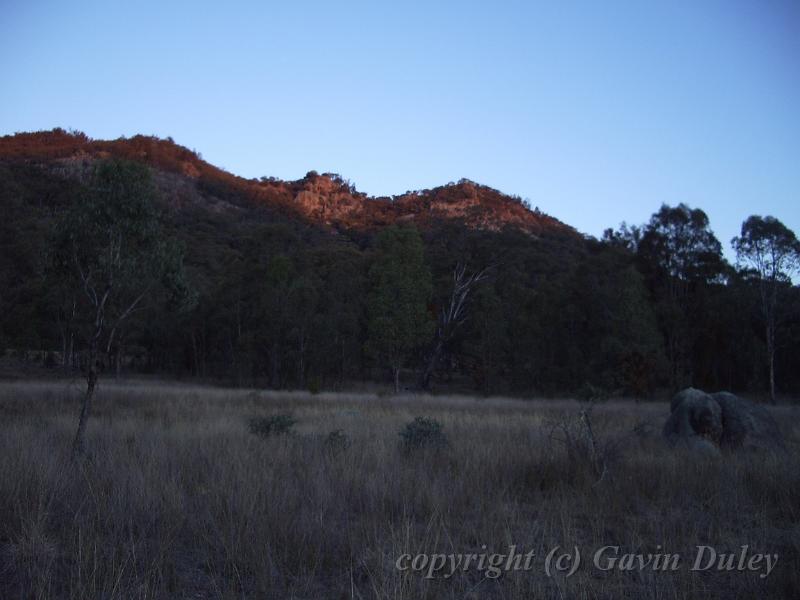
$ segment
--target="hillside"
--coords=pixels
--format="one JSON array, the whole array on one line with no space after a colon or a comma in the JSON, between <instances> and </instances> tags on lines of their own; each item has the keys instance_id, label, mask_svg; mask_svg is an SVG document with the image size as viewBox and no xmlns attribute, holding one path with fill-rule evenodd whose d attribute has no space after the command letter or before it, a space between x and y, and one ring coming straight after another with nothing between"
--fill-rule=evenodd
<instances>
[{"instance_id":1,"label":"hillside","mask_svg":"<svg viewBox=\"0 0 800 600\"><path fill-rule=\"evenodd\" d=\"M79 290L54 286L48 268L56 222L88 191L95 164L107 157L121 157L146 163L163 205L163 234L181 246L187 282L195 301L181 310L156 302L126 326L106 360L109 368L198 378L244 385L333 389L385 379L387 366L374 351L377 334L369 319L382 273L405 260L381 260L382 245L399 231L388 224L415 224L424 264L414 273L415 288L432 289L424 307L427 338L405 356L403 380L411 384L434 363L433 387L453 390L526 395L534 393L649 394L680 379L706 389L758 390L764 387L763 343L756 288L717 258L715 275L693 280L679 306L668 292L674 286L657 253L647 251L671 243L657 221L642 230L652 243L635 246L621 234L598 242L496 190L467 181L387 198L374 198L358 192L338 175L310 173L298 181L242 179L209 164L196 153L170 141L141 136L113 141L94 141L81 134L55 131L0 137L0 355L0 378L5 358L14 366L29 356L72 373L78 372L88 329L80 304L86 302ZM434 336L441 313L449 304L458 266L473 274L487 268L489 274L469 299L466 317L439 350ZM776 371L784 390L800 389L792 351L779 353ZM782 333L787 348L800 348L800 322L794 316ZM800 306L796 287L788 301ZM741 343L730 344L733 330ZM787 314L800 314L787 304Z\"/></svg>"},{"instance_id":2,"label":"hillside","mask_svg":"<svg viewBox=\"0 0 800 600\"><path fill-rule=\"evenodd\" d=\"M46 165L51 169L64 175L82 175L95 160L114 156L145 162L157 171L157 181L171 204L179 206L198 201L200 195L216 210L248 205L260 207L298 217L312 224L339 229L369 230L399 222L412 222L422 229L436 222L456 221L474 229L497 231L509 227L534 235L549 231L574 233L573 229L549 215L526 208L519 198L509 196L489 187L466 180L457 183L395 196L378 198L361 193L337 174L309 172L304 178L296 181L285 181L275 178L247 179L233 175L202 160L199 154L172 141L141 135L109 141L91 139L82 133L57 130L17 134L0 138L0 161Z\"/></svg>"}]
</instances>

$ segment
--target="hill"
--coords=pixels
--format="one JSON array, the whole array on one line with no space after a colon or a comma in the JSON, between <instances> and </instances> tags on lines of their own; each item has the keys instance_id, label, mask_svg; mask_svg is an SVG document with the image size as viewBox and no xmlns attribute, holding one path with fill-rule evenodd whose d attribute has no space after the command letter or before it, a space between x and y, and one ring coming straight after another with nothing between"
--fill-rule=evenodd
<instances>
[{"instance_id":1,"label":"hill","mask_svg":"<svg viewBox=\"0 0 800 600\"><path fill-rule=\"evenodd\" d=\"M209 205L219 210L233 207L260 207L297 217L318 226L340 229L369 230L400 222L412 222L423 229L438 221L457 221L471 228L495 231L510 227L538 236L545 231L575 232L569 227L545 213L529 210L520 199L465 179L457 183L419 191L412 191L392 197L375 198L356 191L355 187L336 174L311 171L301 180L285 181L276 178L244 179L205 162L198 153L176 144L173 140L140 135L109 141L91 139L82 133L55 129L51 131L16 134L0 138L0 161L45 165L55 172L67 175L81 175L95 160L112 157L142 161L158 171L160 186L171 203L178 206L197 201L201 195Z\"/></svg>"}]
</instances>

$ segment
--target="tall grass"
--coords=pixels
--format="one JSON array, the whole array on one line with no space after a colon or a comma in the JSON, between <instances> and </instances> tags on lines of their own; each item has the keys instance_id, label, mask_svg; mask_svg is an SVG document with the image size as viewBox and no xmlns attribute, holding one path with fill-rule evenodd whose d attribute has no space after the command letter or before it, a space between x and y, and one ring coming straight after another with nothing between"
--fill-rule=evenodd
<instances>
[{"instance_id":1,"label":"tall grass","mask_svg":"<svg viewBox=\"0 0 800 600\"><path fill-rule=\"evenodd\" d=\"M379 398L371 395L271 393L166 385L106 384L99 392L88 432L89 457L74 464L68 454L78 412L80 388L54 383L0 385L0 598L374 598L397 599L440 598L609 598L652 599L693 598L797 598L800 594L800 469L798 410L788 407L776 408L792 449L787 456L753 455L703 459L664 448L657 436L638 436L643 421L660 427L669 409L665 403L605 403L592 411L594 434L616 448L601 481L589 461L583 463L551 434L556 424L578 413L578 402L426 397ZM601 572L587 564L571 577L548 577L540 563L552 546L579 547L588 554L603 545L618 545L626 552L668 551L692 557L701 543L729 552L748 544L753 552L779 553L779 564L767 579L747 572ZM535 550L537 558L531 571L510 572L493 581L474 569L436 580L394 568L403 553L505 552L512 543L521 551ZM435 451L403 452L398 432L418 414L442 422L449 445ZM293 414L296 434L261 437L248 432L251 417ZM326 438L338 429L351 441L344 451L332 452Z\"/></svg>"}]
</instances>

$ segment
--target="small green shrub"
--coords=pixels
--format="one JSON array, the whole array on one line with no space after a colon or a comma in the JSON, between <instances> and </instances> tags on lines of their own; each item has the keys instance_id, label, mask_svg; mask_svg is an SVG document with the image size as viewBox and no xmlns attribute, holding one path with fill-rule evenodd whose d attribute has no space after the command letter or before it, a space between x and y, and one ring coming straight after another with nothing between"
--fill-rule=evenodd
<instances>
[{"instance_id":1,"label":"small green shrub","mask_svg":"<svg viewBox=\"0 0 800 600\"><path fill-rule=\"evenodd\" d=\"M347 450L351 446L352 442L349 436L341 429L337 429L330 432L325 439L325 446L327 450L333 454L338 454Z\"/></svg>"},{"instance_id":2,"label":"small green shrub","mask_svg":"<svg viewBox=\"0 0 800 600\"><path fill-rule=\"evenodd\" d=\"M288 434L297 421L289 414L279 414L266 417L254 417L249 420L249 428L251 433L262 438L267 438L271 436Z\"/></svg>"},{"instance_id":3,"label":"small green shrub","mask_svg":"<svg viewBox=\"0 0 800 600\"><path fill-rule=\"evenodd\" d=\"M401 443L404 450L409 451L424 448L440 449L446 447L448 443L441 423L433 419L418 416L412 421L406 424L399 434L402 439Z\"/></svg>"}]
</instances>

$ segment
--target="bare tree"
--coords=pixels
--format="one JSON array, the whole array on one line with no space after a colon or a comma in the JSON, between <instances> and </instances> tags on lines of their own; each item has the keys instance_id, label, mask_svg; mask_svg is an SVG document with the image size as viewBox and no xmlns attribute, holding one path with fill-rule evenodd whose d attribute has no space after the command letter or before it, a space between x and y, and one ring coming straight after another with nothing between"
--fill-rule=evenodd
<instances>
[{"instance_id":1,"label":"bare tree","mask_svg":"<svg viewBox=\"0 0 800 600\"><path fill-rule=\"evenodd\" d=\"M451 340L458 329L467 319L467 309L469 296L478 284L487 278L490 266L467 276L467 265L458 263L455 267L453 273L453 286L447 303L443 305L438 316L433 346L425 366L420 377L419 385L420 389L429 389L431 379L446 345Z\"/></svg>"}]
</instances>

